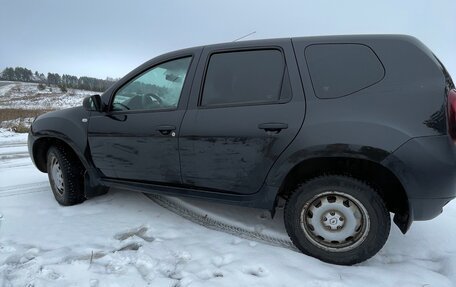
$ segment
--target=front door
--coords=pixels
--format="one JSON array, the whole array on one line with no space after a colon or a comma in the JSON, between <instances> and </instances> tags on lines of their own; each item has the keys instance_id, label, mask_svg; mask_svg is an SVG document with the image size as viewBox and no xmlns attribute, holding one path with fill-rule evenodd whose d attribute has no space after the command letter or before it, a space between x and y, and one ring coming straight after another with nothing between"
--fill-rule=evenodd
<instances>
[{"instance_id":1,"label":"front door","mask_svg":"<svg viewBox=\"0 0 456 287\"><path fill-rule=\"evenodd\" d=\"M178 147L178 137L179 129L185 110L185 105L179 105L183 89L189 91L189 86L185 89L187 74L193 57L189 56L166 61L156 65L139 74L122 86L113 94L109 111L91 116L89 124L89 143L94 163L107 177L120 179L159 183L181 183L180 167Z\"/></svg>"},{"instance_id":2,"label":"front door","mask_svg":"<svg viewBox=\"0 0 456 287\"><path fill-rule=\"evenodd\" d=\"M304 119L305 109L304 97L300 83L299 76L290 41L285 40L273 47L239 47L238 43L224 50L210 47L203 50L202 59L207 59L198 69L196 78L201 80L201 86L196 86L192 91L191 100L180 131L180 143L181 167L183 183L194 187L239 194L253 194L261 188L272 165L296 135Z\"/></svg>"}]
</instances>

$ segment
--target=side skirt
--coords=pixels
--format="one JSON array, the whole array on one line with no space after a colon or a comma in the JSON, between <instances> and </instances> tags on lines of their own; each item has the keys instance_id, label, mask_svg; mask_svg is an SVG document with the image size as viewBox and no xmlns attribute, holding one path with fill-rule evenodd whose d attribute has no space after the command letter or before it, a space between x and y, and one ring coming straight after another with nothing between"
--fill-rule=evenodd
<instances>
[{"instance_id":1,"label":"side skirt","mask_svg":"<svg viewBox=\"0 0 456 287\"><path fill-rule=\"evenodd\" d=\"M166 196L173 196L195 198L217 202L233 205L243 206L271 210L273 210L275 198L278 190L276 188L265 185L256 193L247 195L225 193L218 191L212 191L179 186L168 186L149 183L137 182L114 179L103 178L99 181L103 185L115 188L123 189L146 193L163 195Z\"/></svg>"}]
</instances>

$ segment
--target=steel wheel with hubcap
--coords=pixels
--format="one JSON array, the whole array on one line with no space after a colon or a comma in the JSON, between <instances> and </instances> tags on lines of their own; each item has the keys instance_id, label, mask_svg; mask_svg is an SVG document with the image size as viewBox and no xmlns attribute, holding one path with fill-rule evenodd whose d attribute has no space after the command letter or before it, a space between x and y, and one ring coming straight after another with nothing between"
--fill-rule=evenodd
<instances>
[{"instance_id":1,"label":"steel wheel with hubcap","mask_svg":"<svg viewBox=\"0 0 456 287\"><path fill-rule=\"evenodd\" d=\"M287 231L293 242L302 252L327 262L345 265L355 264L371 257L385 244L390 228L390 216L380 195L367 184L351 177L332 175L314 178L301 185L290 195L285 208L285 223Z\"/></svg>"},{"instance_id":2,"label":"steel wheel with hubcap","mask_svg":"<svg viewBox=\"0 0 456 287\"><path fill-rule=\"evenodd\" d=\"M370 225L369 221L369 217L365 208L358 200L347 194L335 191L330 191L314 197L309 203L305 205L301 212L301 227L309 240L318 247L335 252L351 250L363 242L369 230Z\"/></svg>"},{"instance_id":3,"label":"steel wheel with hubcap","mask_svg":"<svg viewBox=\"0 0 456 287\"><path fill-rule=\"evenodd\" d=\"M53 185L57 192L62 195L64 191L64 183L62 171L59 163L55 155L51 155L51 168L50 173L49 175L51 180L50 181Z\"/></svg>"}]
</instances>

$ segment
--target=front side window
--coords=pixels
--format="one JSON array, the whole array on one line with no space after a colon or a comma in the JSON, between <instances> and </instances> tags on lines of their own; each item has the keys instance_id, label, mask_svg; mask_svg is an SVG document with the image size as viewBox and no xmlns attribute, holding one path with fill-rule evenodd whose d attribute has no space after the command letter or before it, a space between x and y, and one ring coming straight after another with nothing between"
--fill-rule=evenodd
<instances>
[{"instance_id":1,"label":"front side window","mask_svg":"<svg viewBox=\"0 0 456 287\"><path fill-rule=\"evenodd\" d=\"M186 75L191 61L191 57L187 57L166 62L156 66L145 72L129 82L116 92L112 106L112 111L145 110L170 109L177 108Z\"/></svg>"},{"instance_id":2,"label":"front side window","mask_svg":"<svg viewBox=\"0 0 456 287\"><path fill-rule=\"evenodd\" d=\"M218 53L211 56L208 64L200 106L226 105L228 104L237 105L274 102L278 101L281 96L282 84L285 71L285 63L282 53L278 50L256 50L254 51L242 51Z\"/></svg>"}]
</instances>

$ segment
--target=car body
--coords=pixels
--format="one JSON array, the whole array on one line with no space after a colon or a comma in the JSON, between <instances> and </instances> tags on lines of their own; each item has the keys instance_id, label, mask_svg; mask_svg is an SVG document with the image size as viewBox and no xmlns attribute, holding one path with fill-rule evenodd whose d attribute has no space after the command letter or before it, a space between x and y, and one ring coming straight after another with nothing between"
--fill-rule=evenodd
<instances>
[{"instance_id":1,"label":"car body","mask_svg":"<svg viewBox=\"0 0 456 287\"><path fill-rule=\"evenodd\" d=\"M74 155L81 165L85 199L104 192L108 186L158 194L195 197L274 211L281 199L287 200L295 189L308 180L323 175L346 176L366 182L380 197L404 234L413 221L431 219L441 213L443 206L456 196L455 139L451 132L455 119L451 112L456 107L454 85L447 71L431 51L415 38L402 35L353 35L291 38L234 42L186 49L165 54L148 61L122 78L99 97L88 98L84 106L47 113L34 120L29 136L29 153L39 171L48 172L48 151L51 146L59 145ZM356 263L363 260L335 263Z\"/></svg>"}]
</instances>

